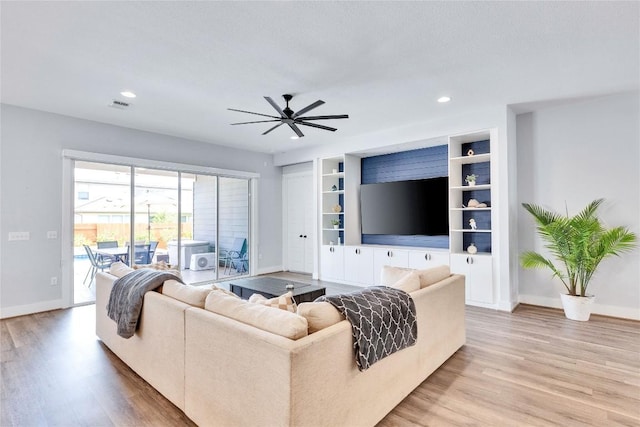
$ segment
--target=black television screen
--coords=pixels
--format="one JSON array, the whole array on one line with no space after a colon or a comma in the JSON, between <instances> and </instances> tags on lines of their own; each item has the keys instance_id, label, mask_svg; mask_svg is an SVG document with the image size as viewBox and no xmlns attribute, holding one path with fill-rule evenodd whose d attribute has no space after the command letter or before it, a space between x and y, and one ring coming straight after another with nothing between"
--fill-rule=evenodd
<instances>
[{"instance_id":1,"label":"black television screen","mask_svg":"<svg viewBox=\"0 0 640 427\"><path fill-rule=\"evenodd\" d=\"M361 228L362 234L395 235L448 235L448 176L428 179L371 184L364 184L360 186L360 198Z\"/></svg>"}]
</instances>

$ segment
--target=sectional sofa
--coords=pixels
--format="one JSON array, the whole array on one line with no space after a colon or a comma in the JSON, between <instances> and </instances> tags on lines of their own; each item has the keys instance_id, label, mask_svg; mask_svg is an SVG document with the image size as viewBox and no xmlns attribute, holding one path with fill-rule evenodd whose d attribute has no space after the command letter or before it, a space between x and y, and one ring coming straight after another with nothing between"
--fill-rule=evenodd
<instances>
[{"instance_id":1,"label":"sectional sofa","mask_svg":"<svg viewBox=\"0 0 640 427\"><path fill-rule=\"evenodd\" d=\"M465 343L464 308L464 276L449 274L448 267L417 271L384 267L383 282L409 291L416 305L418 328L417 343L380 361L364 372L356 368L350 324L327 303L302 303L294 313L238 299L219 289L187 286L168 280L159 291L146 293L137 333L132 338L124 339L116 335L116 324L107 317L106 308L112 284L127 269L97 274L96 321L97 335L108 348L198 425L205 426L372 426L378 422Z\"/></svg>"}]
</instances>

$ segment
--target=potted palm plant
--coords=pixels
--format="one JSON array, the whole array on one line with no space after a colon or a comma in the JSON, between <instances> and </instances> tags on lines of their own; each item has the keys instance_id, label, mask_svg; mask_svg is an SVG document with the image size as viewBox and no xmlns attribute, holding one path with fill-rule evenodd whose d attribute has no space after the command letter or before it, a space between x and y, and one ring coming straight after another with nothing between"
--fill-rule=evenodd
<instances>
[{"instance_id":1,"label":"potted palm plant","mask_svg":"<svg viewBox=\"0 0 640 427\"><path fill-rule=\"evenodd\" d=\"M590 203L580 212L574 216L556 214L538 205L523 203L523 207L532 215L536 223L538 233L556 262L534 251L526 251L521 256L521 265L525 268L549 268L553 274L552 277L559 277L566 289L568 294L560 294L566 318L584 321L589 319L594 296L587 294L587 288L601 261L610 256L618 256L635 248L636 236L625 227L606 228L595 214L604 199L597 199Z\"/></svg>"}]
</instances>

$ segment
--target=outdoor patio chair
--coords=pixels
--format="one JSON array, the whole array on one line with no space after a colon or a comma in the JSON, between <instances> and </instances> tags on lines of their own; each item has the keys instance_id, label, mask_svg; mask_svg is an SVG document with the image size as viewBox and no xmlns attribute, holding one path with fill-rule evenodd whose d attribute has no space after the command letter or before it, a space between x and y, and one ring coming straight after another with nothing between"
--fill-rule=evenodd
<instances>
[{"instance_id":1,"label":"outdoor patio chair","mask_svg":"<svg viewBox=\"0 0 640 427\"><path fill-rule=\"evenodd\" d=\"M233 268L238 272L240 266L244 266L243 259L245 255L247 248L247 243L246 238L235 238L231 246L221 258L224 258L225 275Z\"/></svg>"},{"instance_id":2,"label":"outdoor patio chair","mask_svg":"<svg viewBox=\"0 0 640 427\"><path fill-rule=\"evenodd\" d=\"M116 241L102 241L96 243L98 249L111 248L117 248L118 246L118 242ZM116 257L111 257L107 255L101 254L94 254L96 257L98 261L106 261L104 260L109 259L110 259L112 263L117 261Z\"/></svg>"},{"instance_id":3,"label":"outdoor patio chair","mask_svg":"<svg viewBox=\"0 0 640 427\"><path fill-rule=\"evenodd\" d=\"M99 260L96 256L91 248L87 245L83 245L86 252L91 263L91 267L87 273L82 284L86 284L86 280L91 276L91 280L87 286L91 288L91 283L92 283L98 270L103 271L107 268L111 266L113 260L109 259L105 259Z\"/></svg>"},{"instance_id":4,"label":"outdoor patio chair","mask_svg":"<svg viewBox=\"0 0 640 427\"><path fill-rule=\"evenodd\" d=\"M153 262L154 255L157 248L159 242L157 241L152 241L150 242L149 255L149 261L150 263Z\"/></svg>"},{"instance_id":5,"label":"outdoor patio chair","mask_svg":"<svg viewBox=\"0 0 640 427\"><path fill-rule=\"evenodd\" d=\"M150 250L151 244L144 244L140 245L136 244L134 247L134 264L151 264L150 255ZM157 247L157 242L156 245Z\"/></svg>"}]
</instances>

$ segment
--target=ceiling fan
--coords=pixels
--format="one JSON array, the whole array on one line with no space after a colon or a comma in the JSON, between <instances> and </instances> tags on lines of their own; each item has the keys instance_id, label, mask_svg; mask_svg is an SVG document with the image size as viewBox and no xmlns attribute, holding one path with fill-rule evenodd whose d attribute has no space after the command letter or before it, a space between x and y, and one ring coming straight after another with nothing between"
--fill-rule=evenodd
<instances>
[{"instance_id":1,"label":"ceiling fan","mask_svg":"<svg viewBox=\"0 0 640 427\"><path fill-rule=\"evenodd\" d=\"M347 114L339 115L309 116L303 117L302 115L323 104L325 101L319 100L296 112L290 109L289 102L294 96L287 94L282 95L286 102L286 106L283 110L268 96L264 97L274 109L278 112L279 116L265 114L230 108L228 110L257 115L272 118L269 120L265 120L246 122L233 123L230 125L237 125L258 123L279 122L274 126L263 133L264 136L283 124L286 124L296 133L297 137L305 137L297 125L307 126L335 132L338 129L310 122L308 121L334 119L345 119L349 117Z\"/></svg>"}]
</instances>

